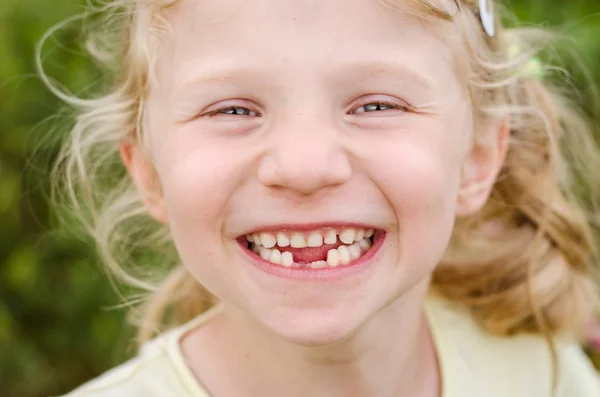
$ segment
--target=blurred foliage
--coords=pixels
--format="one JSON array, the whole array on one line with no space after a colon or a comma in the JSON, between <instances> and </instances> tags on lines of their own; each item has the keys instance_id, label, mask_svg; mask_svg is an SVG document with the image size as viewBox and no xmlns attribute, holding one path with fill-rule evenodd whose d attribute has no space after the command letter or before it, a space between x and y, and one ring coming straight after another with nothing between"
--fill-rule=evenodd
<instances>
[{"instance_id":1,"label":"blurred foliage","mask_svg":"<svg viewBox=\"0 0 600 397\"><path fill-rule=\"evenodd\" d=\"M113 309L119 303L94 255L93 244L67 228L57 229L50 211L48 173L52 159L56 156L60 141L68 131L68 121L58 116L62 106L41 83L35 72L34 63L35 44L50 27L62 20L83 10L84 0L1 0L0 5L0 395L7 397L28 397L53 395L65 392L134 354L130 328L124 324L124 311ZM565 1L545 0L513 0L512 8L522 22L564 26L580 47L583 61L588 64L596 84L600 83L600 3L596 0ZM49 75L74 92L83 92L100 80L79 46L81 36L77 24L68 24L51 37L44 52L45 64ZM589 110L598 115L598 108Z\"/></svg>"}]
</instances>

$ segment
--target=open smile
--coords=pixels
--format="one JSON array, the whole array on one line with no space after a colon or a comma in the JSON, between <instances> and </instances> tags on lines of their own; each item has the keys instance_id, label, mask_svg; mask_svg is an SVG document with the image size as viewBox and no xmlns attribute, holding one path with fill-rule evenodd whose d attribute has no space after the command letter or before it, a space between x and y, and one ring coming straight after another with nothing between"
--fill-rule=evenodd
<instances>
[{"instance_id":1,"label":"open smile","mask_svg":"<svg viewBox=\"0 0 600 397\"><path fill-rule=\"evenodd\" d=\"M278 275L305 278L322 277L352 273L371 259L380 248L385 238L385 232L374 228L352 227L325 227L308 231L297 231L287 230L255 232L238 237L238 242L246 253L261 269Z\"/></svg>"}]
</instances>

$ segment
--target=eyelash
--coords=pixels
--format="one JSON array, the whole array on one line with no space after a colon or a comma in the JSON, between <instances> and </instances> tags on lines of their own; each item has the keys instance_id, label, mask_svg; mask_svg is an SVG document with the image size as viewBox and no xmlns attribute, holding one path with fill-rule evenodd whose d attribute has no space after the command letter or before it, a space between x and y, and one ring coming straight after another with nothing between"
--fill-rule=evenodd
<instances>
[{"instance_id":1,"label":"eyelash","mask_svg":"<svg viewBox=\"0 0 600 397\"><path fill-rule=\"evenodd\" d=\"M403 105L395 103L388 102L382 101L375 101L373 102L369 102L362 105L357 108L357 109L375 106L376 108L386 107L386 109L382 109L359 112L360 113L372 113L381 112L387 110L400 110L409 113L410 109L408 105ZM356 110L352 111L355 115Z\"/></svg>"},{"instance_id":2,"label":"eyelash","mask_svg":"<svg viewBox=\"0 0 600 397\"><path fill-rule=\"evenodd\" d=\"M229 106L217 109L216 109L205 114L211 118L220 114L225 115L236 115L245 116L260 117L259 113L255 111L251 110L246 107L242 106ZM242 114L237 113L238 110L242 110ZM231 111L234 113L227 113Z\"/></svg>"},{"instance_id":3,"label":"eyelash","mask_svg":"<svg viewBox=\"0 0 600 397\"><path fill-rule=\"evenodd\" d=\"M206 113L206 116L211 117L219 115L235 115L253 117L262 117L259 113L243 106L229 106L221 108ZM406 112L410 112L411 110L408 105L401 105L399 104L381 101L374 101L362 105L357 108L350 114L356 114L356 110L361 108L372 107L374 106L379 109L359 112L357 113L374 113L389 110L400 110ZM380 108L385 107L384 110Z\"/></svg>"}]
</instances>

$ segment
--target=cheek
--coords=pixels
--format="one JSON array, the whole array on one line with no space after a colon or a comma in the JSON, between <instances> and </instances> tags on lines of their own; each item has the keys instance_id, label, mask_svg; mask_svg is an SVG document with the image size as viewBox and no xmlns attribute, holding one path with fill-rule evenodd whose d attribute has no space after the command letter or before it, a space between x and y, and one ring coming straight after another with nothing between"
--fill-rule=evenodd
<instances>
[{"instance_id":1,"label":"cheek","mask_svg":"<svg viewBox=\"0 0 600 397\"><path fill-rule=\"evenodd\" d=\"M170 224L174 226L180 223L194 223L198 225L206 224L197 222L205 222L215 218L224 211L223 202L231 188L234 179L232 162L224 161L222 156L217 156L209 151L203 150L197 150L187 153L179 152L179 155L164 163L163 171L159 171L169 217Z\"/></svg>"},{"instance_id":2,"label":"cheek","mask_svg":"<svg viewBox=\"0 0 600 397\"><path fill-rule=\"evenodd\" d=\"M176 228L182 225L194 225L199 229L210 229L212 233L218 232L216 222L227 211L226 204L230 196L245 176L244 171L248 161L248 151L238 143L200 131L193 126L187 126L169 131L156 146L160 148L156 154L157 169L163 190L171 227Z\"/></svg>"},{"instance_id":3,"label":"cheek","mask_svg":"<svg viewBox=\"0 0 600 397\"><path fill-rule=\"evenodd\" d=\"M397 145L389 144L377 151L378 155L375 164L373 175L381 189L386 195L399 216L403 218L438 216L442 213L453 212L455 207L462 166L460 152L444 145L434 145L405 142Z\"/></svg>"},{"instance_id":4,"label":"cheek","mask_svg":"<svg viewBox=\"0 0 600 397\"><path fill-rule=\"evenodd\" d=\"M226 261L220 248L224 244L221 240L222 222L228 210L226 205L239 180L244 177L240 172L239 161L244 161L232 153L228 154L226 148L214 149L210 142L183 141L179 142L166 142L157 165L165 199L170 230L174 242L183 263L196 277L207 283L206 287L212 287L211 280L219 273L213 271Z\"/></svg>"},{"instance_id":5,"label":"cheek","mask_svg":"<svg viewBox=\"0 0 600 397\"><path fill-rule=\"evenodd\" d=\"M459 166L452 170L452 166L443 164L428 154L419 151L405 153L398 166L388 170L386 180L395 182L388 184L386 189L389 193L392 204L400 218L414 218L419 219L439 216L444 213L453 213L459 181Z\"/></svg>"},{"instance_id":6,"label":"cheek","mask_svg":"<svg viewBox=\"0 0 600 397\"><path fill-rule=\"evenodd\" d=\"M381 163L376 173L377 183L386 196L396 215L398 234L398 245L402 263L407 264L406 269L411 272L418 272L420 278L424 271L431 270L438 263L448 244L454 223L458 188L460 184L461 165L460 156L445 149L437 150L431 146L424 147L407 145L384 157L398 160Z\"/></svg>"}]
</instances>

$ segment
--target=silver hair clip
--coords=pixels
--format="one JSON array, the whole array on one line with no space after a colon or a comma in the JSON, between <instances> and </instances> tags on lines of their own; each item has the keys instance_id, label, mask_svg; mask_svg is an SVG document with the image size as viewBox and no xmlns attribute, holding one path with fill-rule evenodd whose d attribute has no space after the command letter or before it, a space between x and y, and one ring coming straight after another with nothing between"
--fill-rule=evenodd
<instances>
[{"instance_id":1,"label":"silver hair clip","mask_svg":"<svg viewBox=\"0 0 600 397\"><path fill-rule=\"evenodd\" d=\"M494 7L492 3L493 0L479 0L479 14L483 28L489 37L493 37L495 34L495 28Z\"/></svg>"}]
</instances>

